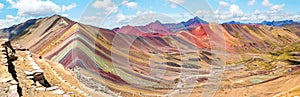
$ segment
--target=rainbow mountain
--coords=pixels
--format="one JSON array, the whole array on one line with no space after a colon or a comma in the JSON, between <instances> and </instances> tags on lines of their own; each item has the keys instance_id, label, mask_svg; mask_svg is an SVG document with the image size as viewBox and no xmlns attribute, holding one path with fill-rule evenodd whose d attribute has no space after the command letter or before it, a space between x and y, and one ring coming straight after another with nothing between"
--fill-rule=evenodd
<instances>
[{"instance_id":1,"label":"rainbow mountain","mask_svg":"<svg viewBox=\"0 0 300 97\"><path fill-rule=\"evenodd\" d=\"M300 27L298 24L290 23L279 26L272 26L261 24L237 24L223 23L225 24L209 23L202 20L198 17L193 18L185 22L166 24L156 21L144 26L133 26L127 25L120 28L111 29L100 28L79 23L58 15L37 19L33 19L18 25L13 26L9 28L1 29L2 33L9 33L11 42L18 45L23 48L27 48L32 52L52 61L61 63L66 68L72 69L78 67L82 69L82 73L96 79L114 91L123 93L123 95L146 95L151 96L168 94L173 88L177 89L180 79L185 79L186 83L182 89L182 95L189 93L192 96L200 95L208 84L207 82L210 78L211 66L216 65L221 65L219 69L229 68L229 71L221 71L231 75L227 77L234 79L243 78L246 80L250 80L249 74L260 75L266 75L257 72L268 72L271 70L277 71L276 67L268 67L268 69L255 69L251 70L249 66L245 65L239 65L238 62L251 64L259 60L259 65L265 59L256 57L259 54L268 54L298 42L300 38L299 33ZM236 87L244 87L257 84L248 81L244 81ZM274 72L275 77L284 75L280 72ZM188 77L182 76L182 72L189 73ZM233 84L226 81L221 83L222 85ZM272 79L272 77L263 79L263 81ZM225 95L225 92L219 91L216 92ZM222 62L220 64L214 63L216 61ZM235 75L238 71L240 74Z\"/></svg>"}]
</instances>

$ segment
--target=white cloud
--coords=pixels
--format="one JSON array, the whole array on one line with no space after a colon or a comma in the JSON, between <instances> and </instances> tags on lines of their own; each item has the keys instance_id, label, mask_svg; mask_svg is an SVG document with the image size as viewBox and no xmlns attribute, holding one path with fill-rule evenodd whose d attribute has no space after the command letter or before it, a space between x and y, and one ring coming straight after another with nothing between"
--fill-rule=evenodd
<instances>
[{"instance_id":1,"label":"white cloud","mask_svg":"<svg viewBox=\"0 0 300 97\"><path fill-rule=\"evenodd\" d=\"M279 12L273 13L269 11L267 11L261 12L257 10L258 11L254 11L255 14L251 13L247 14L244 14L244 15L240 17L236 17L218 18L219 22L225 22L233 20L236 21L249 23L250 21L250 23L266 21L275 21L288 20L292 19L293 20L299 20L299 15L294 14L287 12ZM216 15L219 16L225 16L227 15L221 14Z\"/></svg>"},{"instance_id":2,"label":"white cloud","mask_svg":"<svg viewBox=\"0 0 300 97\"><path fill-rule=\"evenodd\" d=\"M171 8L176 8L177 6L177 5L172 3L171 6Z\"/></svg>"},{"instance_id":3,"label":"white cloud","mask_svg":"<svg viewBox=\"0 0 300 97\"><path fill-rule=\"evenodd\" d=\"M219 7L214 11L212 15L210 15L210 13L203 11L200 10L195 12L195 16L196 15L205 20L212 22L217 22L221 23L230 21L235 20L233 21L246 22L252 22L250 23L256 22L260 22L265 20L270 21L276 21L293 19L294 20L300 20L300 12L298 15L296 14L289 13L284 11L285 4L273 4L268 0L264 0L260 3L265 7L269 9L268 10L264 10L262 11L258 9L255 10L251 13L245 13L238 5L227 2L229 0L220 0L219 3ZM257 1L258 0L249 0L248 3L249 7L250 6L254 5Z\"/></svg>"},{"instance_id":4,"label":"white cloud","mask_svg":"<svg viewBox=\"0 0 300 97\"><path fill-rule=\"evenodd\" d=\"M116 20L117 18L116 23L120 24L118 23L120 23L124 21L125 19L126 21L126 16L124 14L120 13L119 12L116 16Z\"/></svg>"},{"instance_id":5,"label":"white cloud","mask_svg":"<svg viewBox=\"0 0 300 97\"><path fill-rule=\"evenodd\" d=\"M166 15L158 13L151 11L147 11L145 12L144 12L137 16L133 16L128 22L129 25L138 26L140 26L145 25L157 20L161 22L162 23L173 23L177 21L175 20L174 19L169 17L169 15ZM178 13L177 15L179 15Z\"/></svg>"},{"instance_id":6,"label":"white cloud","mask_svg":"<svg viewBox=\"0 0 300 97\"><path fill-rule=\"evenodd\" d=\"M66 6L67 5L62 5L61 11L64 12L72 9L76 7L78 5L74 3L71 4Z\"/></svg>"},{"instance_id":7,"label":"white cloud","mask_svg":"<svg viewBox=\"0 0 300 97\"><path fill-rule=\"evenodd\" d=\"M26 17L16 16L10 15L6 15L5 19L0 19L0 30L2 28L6 28L18 23L24 22L29 19L32 19L34 17L24 18Z\"/></svg>"},{"instance_id":8,"label":"white cloud","mask_svg":"<svg viewBox=\"0 0 300 97\"><path fill-rule=\"evenodd\" d=\"M5 0L9 3L12 4L16 3L12 1L14 0Z\"/></svg>"},{"instance_id":9,"label":"white cloud","mask_svg":"<svg viewBox=\"0 0 300 97\"><path fill-rule=\"evenodd\" d=\"M4 4L0 3L0 10L4 8Z\"/></svg>"},{"instance_id":10,"label":"white cloud","mask_svg":"<svg viewBox=\"0 0 300 97\"><path fill-rule=\"evenodd\" d=\"M151 14L156 13L154 11L150 10L149 11L139 12L137 12L137 16L138 15Z\"/></svg>"},{"instance_id":11,"label":"white cloud","mask_svg":"<svg viewBox=\"0 0 300 97\"><path fill-rule=\"evenodd\" d=\"M126 5L128 6L126 7L133 8L137 7L138 4L135 2L128 2Z\"/></svg>"},{"instance_id":12,"label":"white cloud","mask_svg":"<svg viewBox=\"0 0 300 97\"><path fill-rule=\"evenodd\" d=\"M249 6L253 6L256 1L257 0L250 0L248 3Z\"/></svg>"},{"instance_id":13,"label":"white cloud","mask_svg":"<svg viewBox=\"0 0 300 97\"><path fill-rule=\"evenodd\" d=\"M117 12L119 13L114 16L108 18L113 21L106 21L106 23L104 23L105 26L110 27L120 27L125 25L129 25L138 26L145 25L156 20L158 20L162 22L165 22L166 19L162 19L163 16L159 16L155 14L158 14L154 12L150 10L151 11L143 11L145 12L137 11L138 12L134 15L125 15L121 12ZM170 15L169 13L168 15Z\"/></svg>"},{"instance_id":14,"label":"white cloud","mask_svg":"<svg viewBox=\"0 0 300 97\"><path fill-rule=\"evenodd\" d=\"M137 15L141 14L141 11L137 11L136 13Z\"/></svg>"},{"instance_id":15,"label":"white cloud","mask_svg":"<svg viewBox=\"0 0 300 97\"><path fill-rule=\"evenodd\" d=\"M270 10L273 12L277 12L283 10L284 6L286 5L284 4L280 4L282 5L274 5L270 7Z\"/></svg>"},{"instance_id":16,"label":"white cloud","mask_svg":"<svg viewBox=\"0 0 300 97\"><path fill-rule=\"evenodd\" d=\"M80 21L81 23L95 26L99 26L103 19L102 16L85 16L81 18Z\"/></svg>"},{"instance_id":17,"label":"white cloud","mask_svg":"<svg viewBox=\"0 0 300 97\"><path fill-rule=\"evenodd\" d=\"M295 15L293 18L293 20L300 21L300 15Z\"/></svg>"},{"instance_id":18,"label":"white cloud","mask_svg":"<svg viewBox=\"0 0 300 97\"><path fill-rule=\"evenodd\" d=\"M180 4L184 3L184 0L169 0L170 2Z\"/></svg>"},{"instance_id":19,"label":"white cloud","mask_svg":"<svg viewBox=\"0 0 300 97\"><path fill-rule=\"evenodd\" d=\"M70 15L68 14L62 14L62 16L67 17Z\"/></svg>"},{"instance_id":20,"label":"white cloud","mask_svg":"<svg viewBox=\"0 0 300 97\"><path fill-rule=\"evenodd\" d=\"M214 12L217 13L221 11L226 8L230 7L230 4L227 2L223 1L219 1L219 6L217 10Z\"/></svg>"},{"instance_id":21,"label":"white cloud","mask_svg":"<svg viewBox=\"0 0 300 97\"><path fill-rule=\"evenodd\" d=\"M11 5L12 8L14 8L18 10L18 15L23 16L35 16L33 17L40 16L44 16L53 14L61 12L64 12L76 7L76 4L73 3L73 4L66 6L64 5L61 7L53 2L49 0L45 1L41 0L18 0L15 2L12 0L7 0Z\"/></svg>"},{"instance_id":22,"label":"white cloud","mask_svg":"<svg viewBox=\"0 0 300 97\"><path fill-rule=\"evenodd\" d=\"M30 19L36 18L40 16L45 16L54 14L67 11L72 9L76 7L76 5L75 3L68 5L63 5L61 6L49 0L5 0L10 4L10 8L18 9L17 10L17 15L15 16L11 15L7 15L6 18L2 19L0 19L0 28L12 26L14 24L16 24L24 22ZM66 14L62 13L60 14L62 14L66 16Z\"/></svg>"},{"instance_id":23,"label":"white cloud","mask_svg":"<svg viewBox=\"0 0 300 97\"><path fill-rule=\"evenodd\" d=\"M42 16L52 14L59 12L60 12L60 7L56 4L50 1L33 0L19 0L15 2L14 2L10 0L8 1L12 6L12 8L14 8L18 9L18 15L25 16Z\"/></svg>"},{"instance_id":24,"label":"white cloud","mask_svg":"<svg viewBox=\"0 0 300 97\"><path fill-rule=\"evenodd\" d=\"M255 15L260 14L260 11L259 10L255 10L254 13Z\"/></svg>"},{"instance_id":25,"label":"white cloud","mask_svg":"<svg viewBox=\"0 0 300 97\"><path fill-rule=\"evenodd\" d=\"M283 10L285 6L285 4L280 4L276 5L278 4L273 4L268 1L270 0L263 0L262 5L265 7L269 7L270 8L269 12L274 13L278 12Z\"/></svg>"},{"instance_id":26,"label":"white cloud","mask_svg":"<svg viewBox=\"0 0 300 97\"><path fill-rule=\"evenodd\" d=\"M183 1L185 0L166 0L172 3L171 6L172 8L176 8L177 6L178 5L179 5L185 2Z\"/></svg>"},{"instance_id":27,"label":"white cloud","mask_svg":"<svg viewBox=\"0 0 300 97\"><path fill-rule=\"evenodd\" d=\"M262 5L266 7L272 6L272 4L268 1L270 0L263 0Z\"/></svg>"},{"instance_id":28,"label":"white cloud","mask_svg":"<svg viewBox=\"0 0 300 97\"><path fill-rule=\"evenodd\" d=\"M106 14L113 13L117 12L118 10L118 8L115 3L114 4L111 0L107 0L99 1L101 0L97 0L91 5L95 8L100 9L105 9L106 13Z\"/></svg>"},{"instance_id":29,"label":"white cloud","mask_svg":"<svg viewBox=\"0 0 300 97\"><path fill-rule=\"evenodd\" d=\"M15 20L13 19L8 19L6 16L6 19L0 19L0 29L8 27L14 24Z\"/></svg>"},{"instance_id":30,"label":"white cloud","mask_svg":"<svg viewBox=\"0 0 300 97\"><path fill-rule=\"evenodd\" d=\"M126 0L122 2L123 4L129 8L138 8L138 3L134 2L130 2Z\"/></svg>"},{"instance_id":31,"label":"white cloud","mask_svg":"<svg viewBox=\"0 0 300 97\"><path fill-rule=\"evenodd\" d=\"M240 16L243 15L243 11L239 8L240 7L234 4L232 4L229 9L230 12L234 15Z\"/></svg>"},{"instance_id":32,"label":"white cloud","mask_svg":"<svg viewBox=\"0 0 300 97\"><path fill-rule=\"evenodd\" d=\"M205 21L206 20L216 22L226 22L230 20L243 18L244 19L246 18L242 16L244 16L244 12L241 10L239 6L235 4L231 4L227 2L223 1L219 1L219 8L212 13L208 14L210 13L200 13L203 15L197 15L200 17L206 17Z\"/></svg>"},{"instance_id":33,"label":"white cloud","mask_svg":"<svg viewBox=\"0 0 300 97\"><path fill-rule=\"evenodd\" d=\"M285 4L273 4L267 0L264 0L262 4L264 6L269 10L263 10L257 9L255 10L251 13L245 13L239 6L235 4L231 4L228 2L224 2L224 0L223 1L219 1L219 8L214 11L212 15L208 15L211 13L203 11L200 10L195 12L195 16L196 15L205 20L212 22L217 22L221 23L225 22L232 21L232 20L242 22L249 23L261 22L266 20L267 21L275 21L288 20L292 19L293 20L300 21L300 11L298 14L286 12L284 10ZM248 5L254 5L257 0L249 0Z\"/></svg>"},{"instance_id":34,"label":"white cloud","mask_svg":"<svg viewBox=\"0 0 300 97\"><path fill-rule=\"evenodd\" d=\"M216 14L220 14L221 13L223 9L227 8L231 5L227 2L223 1L219 1L219 7L213 12ZM202 12L203 14L203 10L199 10L194 13L199 17L203 16Z\"/></svg>"},{"instance_id":35,"label":"white cloud","mask_svg":"<svg viewBox=\"0 0 300 97\"><path fill-rule=\"evenodd\" d=\"M197 10L194 14L200 18L205 20L210 21L214 20L215 15L214 12L213 12L209 10ZM217 10L215 13L219 13Z\"/></svg>"},{"instance_id":36,"label":"white cloud","mask_svg":"<svg viewBox=\"0 0 300 97\"><path fill-rule=\"evenodd\" d=\"M220 7L229 7L230 5L228 2L220 1L219 2Z\"/></svg>"}]
</instances>

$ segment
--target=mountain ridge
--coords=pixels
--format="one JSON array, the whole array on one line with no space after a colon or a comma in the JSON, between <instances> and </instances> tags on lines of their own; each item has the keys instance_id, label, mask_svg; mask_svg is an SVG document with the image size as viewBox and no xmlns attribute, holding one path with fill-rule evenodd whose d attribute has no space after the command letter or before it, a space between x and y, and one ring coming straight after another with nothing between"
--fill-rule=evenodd
<instances>
[{"instance_id":1,"label":"mountain ridge","mask_svg":"<svg viewBox=\"0 0 300 97\"><path fill-rule=\"evenodd\" d=\"M141 28L149 28L149 26L157 24L162 26L166 27L169 31L162 30L166 32L172 31L170 32L175 33L182 30L186 30L193 29L190 27L194 25L197 26L203 24L208 24L208 22L201 19L197 16L186 21L183 21L179 23L162 23L158 20L148 23L150 24L146 24L143 26L132 26L133 29L134 27ZM221 23L219 24L252 24L273 26L277 26L282 27L280 26L295 24L300 25L300 22L299 22L292 20L288 20L270 21L263 21L259 23L245 23L234 21L232 19L232 21ZM1 28L0 31L1 33L14 32L12 29L18 29L15 27L18 27L20 29L22 29L32 25L29 24L33 24L36 21L43 18L40 18L36 19L30 19L22 23L16 24L10 27L6 28ZM125 28L129 28L127 27L132 25L125 25L120 28L118 27L111 29L114 31L119 30L124 27ZM63 16L56 14L52 15L54 16L49 16L51 17L55 16L63 18L63 19L67 19L67 21L73 21ZM149 33L151 31L141 31L145 33ZM141 34L136 34L139 35L143 35ZM20 30L18 31L22 31L24 30ZM120 31L118 32L123 32L121 31ZM47 18L46 16L45 18ZM91 24L90 26L92 26Z\"/></svg>"}]
</instances>

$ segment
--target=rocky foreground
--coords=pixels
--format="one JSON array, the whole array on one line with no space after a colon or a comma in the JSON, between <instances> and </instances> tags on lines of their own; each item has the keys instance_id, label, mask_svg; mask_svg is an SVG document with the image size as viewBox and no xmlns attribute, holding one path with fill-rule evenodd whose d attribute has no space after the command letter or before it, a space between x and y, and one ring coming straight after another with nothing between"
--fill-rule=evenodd
<instances>
[{"instance_id":1,"label":"rocky foreground","mask_svg":"<svg viewBox=\"0 0 300 97\"><path fill-rule=\"evenodd\" d=\"M2 46L0 46L1 50L1 54L0 77L0 93L1 97L17 97L21 96L26 97L62 97L60 96L67 97L79 97L96 96L92 94L101 95L106 97L113 96L118 96L110 91L110 90L103 86L99 89L94 89L86 87L82 84L90 84L90 79L84 76L78 76L80 80L87 80L82 83L77 80L72 72L64 69L64 67L60 64L49 61L44 59L40 56L31 53L26 49L14 49L15 46L11 46L7 39L1 39Z\"/></svg>"}]
</instances>

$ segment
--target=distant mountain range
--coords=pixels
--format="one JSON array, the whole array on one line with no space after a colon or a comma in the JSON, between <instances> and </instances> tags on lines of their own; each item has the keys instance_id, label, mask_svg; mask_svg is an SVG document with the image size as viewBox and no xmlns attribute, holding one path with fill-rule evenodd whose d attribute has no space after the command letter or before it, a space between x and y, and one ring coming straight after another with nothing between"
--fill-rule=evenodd
<instances>
[{"instance_id":1,"label":"distant mountain range","mask_svg":"<svg viewBox=\"0 0 300 97\"><path fill-rule=\"evenodd\" d=\"M193 18L185 22L183 21L179 23L172 23L164 24L164 26L165 26L173 32L177 32L181 30L190 30L188 29L193 28L199 25L200 24L208 24L208 22L203 20L196 16L196 17Z\"/></svg>"},{"instance_id":2,"label":"distant mountain range","mask_svg":"<svg viewBox=\"0 0 300 97\"><path fill-rule=\"evenodd\" d=\"M225 22L222 24L246 24L244 23L233 21L229 21L231 22Z\"/></svg>"},{"instance_id":3,"label":"distant mountain range","mask_svg":"<svg viewBox=\"0 0 300 97\"><path fill-rule=\"evenodd\" d=\"M120 28L116 28L112 30L114 31L124 33L139 35L143 36L147 36L152 35L159 36L170 35L175 33L179 31L186 30L190 30L202 24L207 24L209 23L203 20L198 17L195 17L185 22L184 21L179 23L171 23L163 24L159 21L158 20L149 24L148 24L144 26L133 26L127 25Z\"/></svg>"},{"instance_id":4,"label":"distant mountain range","mask_svg":"<svg viewBox=\"0 0 300 97\"><path fill-rule=\"evenodd\" d=\"M300 24L300 22L298 22L291 20L285 20L281 21L264 21L259 24L271 26L279 26L280 27L281 26L295 24Z\"/></svg>"},{"instance_id":5,"label":"distant mountain range","mask_svg":"<svg viewBox=\"0 0 300 97\"><path fill-rule=\"evenodd\" d=\"M128 34L130 34L142 36L160 36L171 35L178 32L182 31L186 31L191 30L200 25L204 24L208 24L208 22L199 18L198 16L195 17L186 21L183 21L179 23L168 23L164 24L157 20L156 21L143 26L133 26L127 25L120 28L114 28L113 31ZM25 28L29 27L30 26L40 19L32 19L20 24L14 25L8 28L1 29L0 32L9 32L15 36L24 32ZM260 23L243 23L235 21L225 22L221 24L254 24L261 25L276 26L280 27L285 25L289 25L293 24L300 25L300 22L298 22L291 20L285 20L281 21L264 21Z\"/></svg>"},{"instance_id":6,"label":"distant mountain range","mask_svg":"<svg viewBox=\"0 0 300 97\"><path fill-rule=\"evenodd\" d=\"M122 33L138 35L143 36L158 36L171 35L178 32L183 31L188 31L194 29L194 28L200 26L198 25L208 24L208 22L203 20L196 16L196 17L193 18L188 20L189 21L183 21L179 23L169 23L163 24L159 21L158 20L144 26L133 26L127 25L120 28L116 28L112 30L118 32ZM222 23L223 24L254 24L261 25L276 26L280 27L286 25L296 24L300 24L300 23L292 20L286 20L282 21L264 21L260 23L244 23L233 21Z\"/></svg>"},{"instance_id":7,"label":"distant mountain range","mask_svg":"<svg viewBox=\"0 0 300 97\"><path fill-rule=\"evenodd\" d=\"M171 35L172 33L169 29L164 26L160 21L157 21L153 22L144 26L129 26L131 25L124 26L120 28L116 28L112 31L119 32L127 34L132 34L142 36L150 36L148 35L152 36L155 35L153 36L158 36Z\"/></svg>"},{"instance_id":8,"label":"distant mountain range","mask_svg":"<svg viewBox=\"0 0 300 97\"><path fill-rule=\"evenodd\" d=\"M265 25L272 26L276 26L280 27L285 25L298 24L299 26L300 22L298 22L291 20L284 20L282 21L264 21L260 23L244 23L233 21L222 23L225 24L254 24Z\"/></svg>"}]
</instances>

